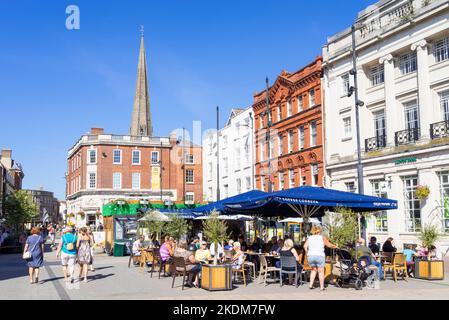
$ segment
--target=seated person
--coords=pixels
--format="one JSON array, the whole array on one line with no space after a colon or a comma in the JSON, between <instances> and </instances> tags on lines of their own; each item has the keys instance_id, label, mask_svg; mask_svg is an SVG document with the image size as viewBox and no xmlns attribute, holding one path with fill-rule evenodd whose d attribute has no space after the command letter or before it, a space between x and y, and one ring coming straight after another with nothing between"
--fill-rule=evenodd
<instances>
[{"instance_id":1,"label":"seated person","mask_svg":"<svg viewBox=\"0 0 449 320\"><path fill-rule=\"evenodd\" d=\"M255 241L255 243L254 241L250 247L250 251L251 250L255 252L260 252L258 251L263 249L262 248L259 243L260 242Z\"/></svg>"},{"instance_id":2,"label":"seated person","mask_svg":"<svg viewBox=\"0 0 449 320\"><path fill-rule=\"evenodd\" d=\"M381 280L383 279L383 273L382 264L376 260L376 258L370 248L365 245L365 239L361 238L357 241L356 251L356 255L358 260L365 258L366 258L366 260L370 262L370 265L373 265L377 267L378 271L378 279Z\"/></svg>"},{"instance_id":3,"label":"seated person","mask_svg":"<svg viewBox=\"0 0 449 320\"><path fill-rule=\"evenodd\" d=\"M280 249L277 237L275 236L272 237L270 242L271 246L269 250L270 253L277 252L281 251L280 250Z\"/></svg>"},{"instance_id":4,"label":"seated person","mask_svg":"<svg viewBox=\"0 0 449 320\"><path fill-rule=\"evenodd\" d=\"M428 255L428 259L431 260L443 260L442 253L433 245L428 249L430 249Z\"/></svg>"},{"instance_id":5,"label":"seated person","mask_svg":"<svg viewBox=\"0 0 449 320\"><path fill-rule=\"evenodd\" d=\"M234 242L233 245L233 249L235 253L231 261L233 270L234 269L241 269L242 266L244 262L244 254L241 248L240 242Z\"/></svg>"},{"instance_id":6,"label":"seated person","mask_svg":"<svg viewBox=\"0 0 449 320\"><path fill-rule=\"evenodd\" d=\"M201 270L201 264L196 260L194 255L192 252L187 250L187 240L180 240L177 248L173 255L176 257L181 257L184 259L186 266L186 270L189 274L188 285L192 286L199 287L199 277L198 275ZM177 271L181 271L183 270L177 267ZM192 277L196 280L192 283Z\"/></svg>"},{"instance_id":7,"label":"seated person","mask_svg":"<svg viewBox=\"0 0 449 320\"><path fill-rule=\"evenodd\" d=\"M380 250L380 248L378 244L377 243L377 238L373 236L373 237L370 238L370 242L368 246L373 253L375 254L379 254Z\"/></svg>"},{"instance_id":8,"label":"seated person","mask_svg":"<svg viewBox=\"0 0 449 320\"><path fill-rule=\"evenodd\" d=\"M233 249L233 245L234 241L232 239L230 240L229 240L227 244L224 246L224 250L231 250Z\"/></svg>"},{"instance_id":9,"label":"seated person","mask_svg":"<svg viewBox=\"0 0 449 320\"><path fill-rule=\"evenodd\" d=\"M413 245L409 244L411 245L407 245L406 249L403 250L403 254L404 254L406 258L407 270L409 275L413 275L414 265L414 259L412 258L418 254L413 249Z\"/></svg>"},{"instance_id":10,"label":"seated person","mask_svg":"<svg viewBox=\"0 0 449 320\"><path fill-rule=\"evenodd\" d=\"M286 239L282 248L279 252L279 253L281 257L288 256L290 257L293 256L297 262L297 272L301 272L303 267L301 263L301 257L302 256L298 255L297 251L294 247L294 242L290 239ZM277 268L281 268L281 262L277 261L275 265ZM292 283L292 276L293 275L289 274L289 281L291 285ZM285 268L283 269L286 271L294 271L294 268L293 270L289 270Z\"/></svg>"},{"instance_id":11,"label":"seated person","mask_svg":"<svg viewBox=\"0 0 449 320\"><path fill-rule=\"evenodd\" d=\"M160 248L160 255L162 259L163 262L166 262L171 260L171 257L173 257L174 251L173 252L174 245L173 247L174 241L171 241L171 237L165 235L164 242Z\"/></svg>"},{"instance_id":12,"label":"seated person","mask_svg":"<svg viewBox=\"0 0 449 320\"><path fill-rule=\"evenodd\" d=\"M428 252L427 248L423 245L422 245L416 249L416 256L420 258L427 258L428 256Z\"/></svg>"},{"instance_id":13,"label":"seated person","mask_svg":"<svg viewBox=\"0 0 449 320\"><path fill-rule=\"evenodd\" d=\"M142 245L143 247L144 236L140 236L133 242L132 251L134 256L141 256L141 251L138 250L142 248Z\"/></svg>"},{"instance_id":14,"label":"seated person","mask_svg":"<svg viewBox=\"0 0 449 320\"><path fill-rule=\"evenodd\" d=\"M248 247L247 243L244 241L244 237L243 236L239 236L238 241L240 243L240 247L242 251L246 251Z\"/></svg>"},{"instance_id":15,"label":"seated person","mask_svg":"<svg viewBox=\"0 0 449 320\"><path fill-rule=\"evenodd\" d=\"M198 236L196 236L192 239L194 240L191 242L192 243L190 244L195 246L195 250L196 250L200 249L201 245L200 246L200 241Z\"/></svg>"},{"instance_id":16,"label":"seated person","mask_svg":"<svg viewBox=\"0 0 449 320\"><path fill-rule=\"evenodd\" d=\"M195 255L195 260L201 263L203 263L208 264L212 257L210 250L207 247L207 242L202 240L200 249L196 250Z\"/></svg>"},{"instance_id":17,"label":"seated person","mask_svg":"<svg viewBox=\"0 0 449 320\"><path fill-rule=\"evenodd\" d=\"M389 237L385 242L383 245L382 250L384 252L392 253L397 251L397 249L394 245L394 242L392 237Z\"/></svg>"}]
</instances>

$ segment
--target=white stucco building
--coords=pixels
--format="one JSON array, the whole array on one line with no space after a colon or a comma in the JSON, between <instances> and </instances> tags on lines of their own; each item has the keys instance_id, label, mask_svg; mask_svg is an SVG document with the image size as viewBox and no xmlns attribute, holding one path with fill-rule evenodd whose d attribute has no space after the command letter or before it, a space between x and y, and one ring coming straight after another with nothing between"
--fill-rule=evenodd
<instances>
[{"instance_id":1,"label":"white stucco building","mask_svg":"<svg viewBox=\"0 0 449 320\"><path fill-rule=\"evenodd\" d=\"M232 109L231 113L225 127L219 131L219 169L220 199L224 199L236 195L252 190L254 186L254 115L251 107L244 109ZM205 201L217 201L217 131L206 134L203 140L203 189Z\"/></svg>"},{"instance_id":2,"label":"white stucco building","mask_svg":"<svg viewBox=\"0 0 449 320\"><path fill-rule=\"evenodd\" d=\"M381 213L369 221L368 236L375 235L381 243L389 236L394 237L399 248L406 243L419 243L417 236L421 226L431 223L438 224L446 236L439 242L444 252L449 245L449 20L449 1L435 0L384 0L376 3L358 14L356 29L357 67L359 99L365 103L360 109L360 121L365 193L382 196L398 200L398 210ZM323 49L324 83L325 105L324 109L325 135L326 186L336 189L354 191L357 187L357 147L354 96L348 97L348 92L353 84L351 46L351 27L330 38ZM428 185L431 191L427 200L419 202L414 191L418 185Z\"/></svg>"}]
</instances>

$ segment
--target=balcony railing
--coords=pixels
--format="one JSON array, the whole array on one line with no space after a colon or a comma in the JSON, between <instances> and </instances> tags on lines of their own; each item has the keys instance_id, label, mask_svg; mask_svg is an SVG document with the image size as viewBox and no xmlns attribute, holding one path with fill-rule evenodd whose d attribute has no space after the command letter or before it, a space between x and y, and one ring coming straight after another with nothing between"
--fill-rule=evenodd
<instances>
[{"instance_id":1,"label":"balcony railing","mask_svg":"<svg viewBox=\"0 0 449 320\"><path fill-rule=\"evenodd\" d=\"M365 140L365 151L368 152L375 151L386 147L386 136L384 135L380 136L374 137L373 138L369 138Z\"/></svg>"},{"instance_id":2,"label":"balcony railing","mask_svg":"<svg viewBox=\"0 0 449 320\"><path fill-rule=\"evenodd\" d=\"M409 144L414 143L419 140L420 136L420 128L412 128L414 129L409 129L401 131L395 133L395 142L396 146Z\"/></svg>"},{"instance_id":3,"label":"balcony railing","mask_svg":"<svg viewBox=\"0 0 449 320\"><path fill-rule=\"evenodd\" d=\"M430 125L430 134L432 139L436 139L440 138L449 137L449 120L445 120L447 121L444 121L436 123Z\"/></svg>"}]
</instances>

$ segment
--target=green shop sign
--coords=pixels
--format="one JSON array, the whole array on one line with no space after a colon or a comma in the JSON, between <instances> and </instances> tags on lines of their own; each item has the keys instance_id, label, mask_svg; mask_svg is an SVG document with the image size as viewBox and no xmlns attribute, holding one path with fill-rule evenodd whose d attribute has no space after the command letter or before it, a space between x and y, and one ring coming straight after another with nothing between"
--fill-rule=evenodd
<instances>
[{"instance_id":1,"label":"green shop sign","mask_svg":"<svg viewBox=\"0 0 449 320\"><path fill-rule=\"evenodd\" d=\"M395 166L396 165L400 165L404 164L413 163L417 162L417 158L415 157L412 157L408 158L401 159L394 161Z\"/></svg>"}]
</instances>

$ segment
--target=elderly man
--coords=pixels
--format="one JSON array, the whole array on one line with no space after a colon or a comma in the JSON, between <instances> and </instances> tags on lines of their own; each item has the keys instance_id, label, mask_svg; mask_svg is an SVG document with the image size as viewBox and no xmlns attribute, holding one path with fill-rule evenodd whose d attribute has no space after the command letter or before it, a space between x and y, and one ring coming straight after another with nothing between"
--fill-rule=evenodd
<instances>
[{"instance_id":1,"label":"elderly man","mask_svg":"<svg viewBox=\"0 0 449 320\"><path fill-rule=\"evenodd\" d=\"M142 244L144 240L144 236L139 236L136 241L135 240L132 247L133 255L135 256L139 256L141 255L141 251L139 251L140 247L141 249L143 244Z\"/></svg>"},{"instance_id":2,"label":"elderly man","mask_svg":"<svg viewBox=\"0 0 449 320\"><path fill-rule=\"evenodd\" d=\"M383 273L382 264L376 260L376 256L375 256L370 248L365 245L365 240L361 237L357 242L356 252L357 256L357 259L364 258L365 258L370 261L370 265L373 265L377 267L379 280L383 280Z\"/></svg>"}]
</instances>

